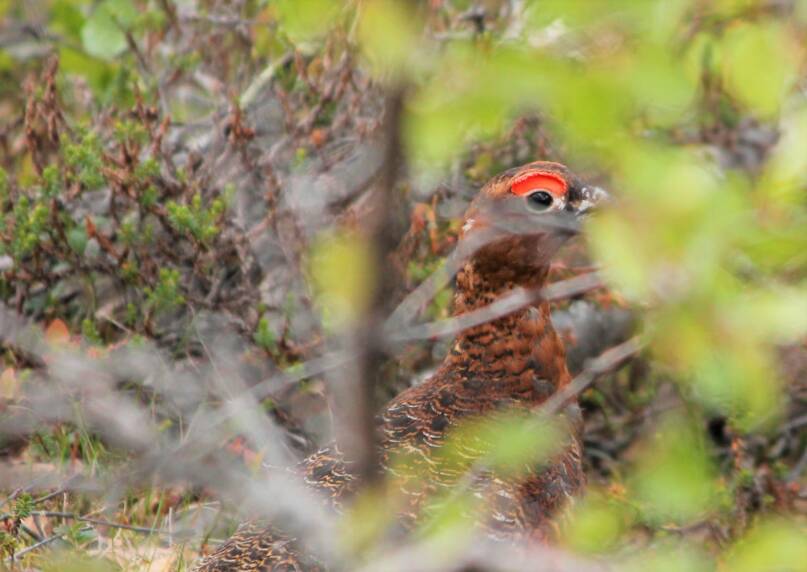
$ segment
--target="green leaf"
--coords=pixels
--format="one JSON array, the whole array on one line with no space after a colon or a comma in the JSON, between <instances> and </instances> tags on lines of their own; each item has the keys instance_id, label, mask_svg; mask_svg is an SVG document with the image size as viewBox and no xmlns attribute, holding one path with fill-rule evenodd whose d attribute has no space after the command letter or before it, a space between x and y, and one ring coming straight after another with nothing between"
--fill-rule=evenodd
<instances>
[{"instance_id":1,"label":"green leaf","mask_svg":"<svg viewBox=\"0 0 807 572\"><path fill-rule=\"evenodd\" d=\"M754 112L764 117L775 115L782 105L784 97L792 86L796 78L798 61L795 55L796 50L792 40L784 27L772 23L764 25L756 25L746 24L730 28L722 42L722 51L723 71L726 87L736 98Z\"/></svg>"},{"instance_id":2,"label":"green leaf","mask_svg":"<svg viewBox=\"0 0 807 572\"><path fill-rule=\"evenodd\" d=\"M736 544L729 552L724 568L733 572L791 571L795 572L807 570L807 538L803 529L799 529L796 525L783 522L769 521L758 526Z\"/></svg>"},{"instance_id":3,"label":"green leaf","mask_svg":"<svg viewBox=\"0 0 807 572\"><path fill-rule=\"evenodd\" d=\"M278 0L277 5L278 16L283 26L282 28L294 42L299 42L314 39L326 33L335 22L340 10L340 3L332 0Z\"/></svg>"},{"instance_id":4,"label":"green leaf","mask_svg":"<svg viewBox=\"0 0 807 572\"><path fill-rule=\"evenodd\" d=\"M68 231L67 235L67 239L70 246L78 255L83 255L88 242L88 237L85 229L82 225L78 225Z\"/></svg>"},{"instance_id":5,"label":"green leaf","mask_svg":"<svg viewBox=\"0 0 807 572\"><path fill-rule=\"evenodd\" d=\"M139 12L130 0L106 0L98 6L82 27L81 34L82 43L87 53L96 57L104 59L112 59L124 51L127 45L125 30L133 24Z\"/></svg>"},{"instance_id":6,"label":"green leaf","mask_svg":"<svg viewBox=\"0 0 807 572\"><path fill-rule=\"evenodd\" d=\"M572 547L576 552L591 553L600 553L613 547L619 540L626 527L627 522L626 507L623 503L608 498L605 494L596 491L589 493L580 503L575 504L569 524L564 531L565 543Z\"/></svg>"},{"instance_id":7,"label":"green leaf","mask_svg":"<svg viewBox=\"0 0 807 572\"><path fill-rule=\"evenodd\" d=\"M360 317L367 306L375 278L371 250L365 241L354 235L345 234L324 234L315 241L310 256L310 270L317 295L318 303L324 314L323 318L328 327L344 327Z\"/></svg>"},{"instance_id":8,"label":"green leaf","mask_svg":"<svg viewBox=\"0 0 807 572\"><path fill-rule=\"evenodd\" d=\"M713 470L700 440L686 420L678 418L668 418L657 433L646 440L631 488L647 519L654 522L666 522L670 520L684 522L696 517L711 509L714 503L716 491Z\"/></svg>"},{"instance_id":9,"label":"green leaf","mask_svg":"<svg viewBox=\"0 0 807 572\"><path fill-rule=\"evenodd\" d=\"M362 13L359 25L359 38L365 55L380 74L386 72L395 75L403 73L413 65L413 56L417 51L422 34L418 30L418 23L403 2L395 0L378 0L367 4Z\"/></svg>"}]
</instances>

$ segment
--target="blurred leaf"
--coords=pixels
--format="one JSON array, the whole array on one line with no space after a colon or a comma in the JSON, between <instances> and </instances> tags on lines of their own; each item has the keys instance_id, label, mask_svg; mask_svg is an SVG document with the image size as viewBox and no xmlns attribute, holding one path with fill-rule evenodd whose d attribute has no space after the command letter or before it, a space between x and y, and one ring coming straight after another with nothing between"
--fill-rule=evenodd
<instances>
[{"instance_id":1,"label":"blurred leaf","mask_svg":"<svg viewBox=\"0 0 807 572\"><path fill-rule=\"evenodd\" d=\"M753 337L761 344L770 344L780 342L791 342L807 333L807 289L772 288L744 296L727 308L724 317L728 327L736 331L748 332L749 337Z\"/></svg>"},{"instance_id":2,"label":"blurred leaf","mask_svg":"<svg viewBox=\"0 0 807 572\"><path fill-rule=\"evenodd\" d=\"M624 503L606 498L605 493L596 490L588 493L584 499L574 505L570 520L564 531L564 542L576 551L583 553L600 553L614 547L620 539L627 526L628 522Z\"/></svg>"},{"instance_id":3,"label":"blurred leaf","mask_svg":"<svg viewBox=\"0 0 807 572\"><path fill-rule=\"evenodd\" d=\"M713 572L715 567L710 556L700 547L692 543L662 543L650 547L628 558L620 570L631 572Z\"/></svg>"},{"instance_id":4,"label":"blurred leaf","mask_svg":"<svg viewBox=\"0 0 807 572\"><path fill-rule=\"evenodd\" d=\"M80 39L81 30L85 20L84 16L76 2L69 0L56 0L51 7L51 13L52 29L76 40Z\"/></svg>"},{"instance_id":5,"label":"blurred leaf","mask_svg":"<svg viewBox=\"0 0 807 572\"><path fill-rule=\"evenodd\" d=\"M82 225L78 225L67 232L67 240L72 249L80 256L84 254L88 241L88 237L85 229Z\"/></svg>"},{"instance_id":6,"label":"blurred leaf","mask_svg":"<svg viewBox=\"0 0 807 572\"><path fill-rule=\"evenodd\" d=\"M781 382L771 355L750 340L739 338L723 344L715 343L714 338L702 357L694 363L694 386L698 399L723 413L730 415L735 423L744 431L759 430L763 424L770 424L782 410Z\"/></svg>"},{"instance_id":7,"label":"blurred leaf","mask_svg":"<svg viewBox=\"0 0 807 572\"><path fill-rule=\"evenodd\" d=\"M278 15L282 25L282 29L293 41L298 42L315 39L325 33L333 26L342 7L342 3L331 0L277 0L277 7Z\"/></svg>"},{"instance_id":8,"label":"blurred leaf","mask_svg":"<svg viewBox=\"0 0 807 572\"><path fill-rule=\"evenodd\" d=\"M605 273L621 292L631 298L638 299L646 298L649 292L649 279L646 259L642 251L642 242L634 227L618 212L603 212L588 222L587 226L591 239L590 243L597 259L603 263Z\"/></svg>"},{"instance_id":9,"label":"blurred leaf","mask_svg":"<svg viewBox=\"0 0 807 572\"><path fill-rule=\"evenodd\" d=\"M343 517L344 523L339 529L343 534L343 545L354 553L363 551L377 543L395 522L396 507L392 506L393 498L376 489L366 488L357 497Z\"/></svg>"},{"instance_id":10,"label":"blurred leaf","mask_svg":"<svg viewBox=\"0 0 807 572\"><path fill-rule=\"evenodd\" d=\"M557 420L533 415L529 416L523 412L515 410L492 417L467 421L453 431L439 456L450 464L466 470L476 463L481 467L494 467L501 471L512 473L518 473L526 467L533 467L545 461L563 447L567 440L567 433Z\"/></svg>"},{"instance_id":11,"label":"blurred leaf","mask_svg":"<svg viewBox=\"0 0 807 572\"><path fill-rule=\"evenodd\" d=\"M774 23L763 24L743 24L730 28L721 42L723 71L727 89L754 112L765 118L777 113L781 106L785 95L790 89L795 81L798 62L797 52L786 29Z\"/></svg>"},{"instance_id":12,"label":"blurred leaf","mask_svg":"<svg viewBox=\"0 0 807 572\"><path fill-rule=\"evenodd\" d=\"M554 74L559 72L557 67L534 55L518 50L501 49L491 53L465 43L457 43L450 46L434 70L434 79L414 96L409 105L409 117L404 129L410 153L417 159L427 163L443 165L473 139L489 137L500 132L514 112L534 108L555 90Z\"/></svg>"},{"instance_id":13,"label":"blurred leaf","mask_svg":"<svg viewBox=\"0 0 807 572\"><path fill-rule=\"evenodd\" d=\"M63 47L59 50L60 68L63 73L77 76L86 80L96 93L99 93L108 86L113 77L114 63L97 59L88 55L80 50ZM77 112L74 116L82 120L87 119Z\"/></svg>"},{"instance_id":14,"label":"blurred leaf","mask_svg":"<svg viewBox=\"0 0 807 572\"><path fill-rule=\"evenodd\" d=\"M93 56L104 59L112 59L124 51L127 47L125 30L133 25L138 15L137 9L130 0L104 0L94 11L85 23L81 31L82 44L87 53Z\"/></svg>"},{"instance_id":15,"label":"blurred leaf","mask_svg":"<svg viewBox=\"0 0 807 572\"><path fill-rule=\"evenodd\" d=\"M646 517L653 522L660 523L671 521L686 522L711 510L714 505L716 490L713 469L705 453L701 439L694 432L690 424L683 418L666 418L657 433L645 439L631 487Z\"/></svg>"},{"instance_id":16,"label":"blurred leaf","mask_svg":"<svg viewBox=\"0 0 807 572\"><path fill-rule=\"evenodd\" d=\"M757 526L734 546L729 552L725 564L725 569L734 572L764 572L807 571L807 530L802 526L782 521L766 521Z\"/></svg>"},{"instance_id":17,"label":"blurred leaf","mask_svg":"<svg viewBox=\"0 0 807 572\"><path fill-rule=\"evenodd\" d=\"M646 110L646 119L656 126L662 126L681 120L684 113L688 111L695 98L697 83L687 76L681 65L666 48L647 46L628 64L624 85L632 91L639 107ZM621 75L618 70L615 75Z\"/></svg>"},{"instance_id":18,"label":"blurred leaf","mask_svg":"<svg viewBox=\"0 0 807 572\"><path fill-rule=\"evenodd\" d=\"M405 72L413 72L414 56L418 52L419 44L423 42L422 25L416 22L414 14L408 8L410 4L397 0L375 0L366 4L361 13L358 30L359 40L364 54L379 74L397 76Z\"/></svg>"},{"instance_id":19,"label":"blurred leaf","mask_svg":"<svg viewBox=\"0 0 807 572\"><path fill-rule=\"evenodd\" d=\"M807 146L807 105L802 105L786 113L781 122L782 134L765 166L763 174L758 185L759 192L775 206L779 206L790 211L791 206L800 204L803 199L803 192L804 186L807 181L807 155L804 151Z\"/></svg>"},{"instance_id":20,"label":"blurred leaf","mask_svg":"<svg viewBox=\"0 0 807 572\"><path fill-rule=\"evenodd\" d=\"M359 318L367 306L374 279L370 246L358 236L346 234L326 234L320 237L313 246L310 258L310 269L321 309L326 323L330 327L343 327Z\"/></svg>"}]
</instances>

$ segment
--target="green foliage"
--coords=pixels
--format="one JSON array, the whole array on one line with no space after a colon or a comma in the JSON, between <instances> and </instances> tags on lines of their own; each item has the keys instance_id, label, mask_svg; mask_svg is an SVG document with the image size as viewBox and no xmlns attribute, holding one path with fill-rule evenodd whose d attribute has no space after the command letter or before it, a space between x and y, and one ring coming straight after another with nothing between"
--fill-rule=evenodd
<instances>
[{"instance_id":1,"label":"green foliage","mask_svg":"<svg viewBox=\"0 0 807 572\"><path fill-rule=\"evenodd\" d=\"M43 181L42 192L44 198L52 199L58 197L62 191L61 175L58 167L54 165L48 165L43 171L42 177Z\"/></svg>"},{"instance_id":2,"label":"green foliage","mask_svg":"<svg viewBox=\"0 0 807 572\"><path fill-rule=\"evenodd\" d=\"M313 283L326 326L331 327L344 327L360 317L363 311L367 306L373 282L371 252L366 242L357 236L345 233L340 235L325 234L319 238L312 248L309 265Z\"/></svg>"},{"instance_id":3,"label":"green foliage","mask_svg":"<svg viewBox=\"0 0 807 572\"><path fill-rule=\"evenodd\" d=\"M253 337L256 344L265 350L271 352L275 350L277 344L274 332L272 330L266 317L261 317Z\"/></svg>"},{"instance_id":4,"label":"green foliage","mask_svg":"<svg viewBox=\"0 0 807 572\"><path fill-rule=\"evenodd\" d=\"M723 71L727 88L745 105L751 110L764 117L776 116L785 97L794 84L798 63L797 49L785 28L775 22L764 22L736 26L729 29L724 36L720 44Z\"/></svg>"},{"instance_id":5,"label":"green foliage","mask_svg":"<svg viewBox=\"0 0 807 572\"><path fill-rule=\"evenodd\" d=\"M225 209L224 201L220 198L213 199L208 209L203 206L201 195L197 192L193 197L189 205L180 204L174 201L169 201L166 205L169 219L173 226L179 230L190 234L203 244L213 241L218 235L220 231L218 223Z\"/></svg>"},{"instance_id":6,"label":"green foliage","mask_svg":"<svg viewBox=\"0 0 807 572\"><path fill-rule=\"evenodd\" d=\"M576 551L587 554L603 553L618 545L622 534L627 530L631 520L629 511L625 502L619 499L611 497L605 493L595 490L588 493L582 501L574 507L574 513L569 525L564 532L564 542Z\"/></svg>"},{"instance_id":7,"label":"green foliage","mask_svg":"<svg viewBox=\"0 0 807 572\"><path fill-rule=\"evenodd\" d=\"M179 271L175 269L161 268L159 271L159 277L158 282L155 288L148 287L144 288L148 305L159 310L170 310L185 303L185 299L181 292L180 282L181 276Z\"/></svg>"},{"instance_id":8,"label":"green foliage","mask_svg":"<svg viewBox=\"0 0 807 572\"><path fill-rule=\"evenodd\" d=\"M681 419L669 419L664 421L658 432L649 438L633 478L632 489L645 518L655 523L685 522L705 514L713 508L716 497L715 474L701 440L689 423Z\"/></svg>"},{"instance_id":9,"label":"green foliage","mask_svg":"<svg viewBox=\"0 0 807 572\"><path fill-rule=\"evenodd\" d=\"M29 493L21 493L14 503L14 519L21 520L27 518L31 513L34 507L33 498Z\"/></svg>"},{"instance_id":10,"label":"green foliage","mask_svg":"<svg viewBox=\"0 0 807 572\"><path fill-rule=\"evenodd\" d=\"M67 232L67 241L69 246L77 255L82 256L86 249L88 242L88 237L85 228L79 224L70 228Z\"/></svg>"},{"instance_id":11,"label":"green foliage","mask_svg":"<svg viewBox=\"0 0 807 572\"><path fill-rule=\"evenodd\" d=\"M148 133L142 124L134 121L119 121L115 123L114 130L114 137L120 143L125 143L142 145L148 141ZM152 172L156 169L151 163L155 162L152 160L145 160L139 166L139 168L146 168L148 172ZM160 168L157 166L157 174Z\"/></svg>"},{"instance_id":12,"label":"green foliage","mask_svg":"<svg viewBox=\"0 0 807 572\"><path fill-rule=\"evenodd\" d=\"M314 39L321 36L328 31L340 9L340 3L329 0L277 0L277 11L285 32L293 41L304 41Z\"/></svg>"},{"instance_id":13,"label":"green foliage","mask_svg":"<svg viewBox=\"0 0 807 572\"><path fill-rule=\"evenodd\" d=\"M3 530L0 530L0 554L8 554L9 556L15 553L18 545L18 539L13 535Z\"/></svg>"},{"instance_id":14,"label":"green foliage","mask_svg":"<svg viewBox=\"0 0 807 572\"><path fill-rule=\"evenodd\" d=\"M781 521L772 520L759 523L745 538L740 541L730 550L726 564L726 569L738 572L773 571L777 570L788 571L795 571L804 570L807 565L807 546L804 529L794 524Z\"/></svg>"},{"instance_id":15,"label":"green foliage","mask_svg":"<svg viewBox=\"0 0 807 572\"><path fill-rule=\"evenodd\" d=\"M81 30L82 45L88 54L103 59L111 59L123 52L127 47L126 31L136 22L138 10L131 0L103 0L95 9L92 14L86 21Z\"/></svg>"},{"instance_id":16,"label":"green foliage","mask_svg":"<svg viewBox=\"0 0 807 572\"><path fill-rule=\"evenodd\" d=\"M105 180L102 170L103 165L101 144L97 135L87 129L79 133L78 141L69 142L64 145L63 153L66 165L70 168L75 179L87 190L97 190L105 184Z\"/></svg>"},{"instance_id":17,"label":"green foliage","mask_svg":"<svg viewBox=\"0 0 807 572\"><path fill-rule=\"evenodd\" d=\"M94 321L90 318L86 318L82 321L81 328L81 333L85 340L92 344L96 344L101 345L103 341L97 329Z\"/></svg>"},{"instance_id":18,"label":"green foliage","mask_svg":"<svg viewBox=\"0 0 807 572\"><path fill-rule=\"evenodd\" d=\"M18 261L33 251L39 244L46 227L46 223L50 213L48 207L44 203L30 201L27 196L20 196L15 204L11 216L14 226L10 244L6 245L9 254Z\"/></svg>"}]
</instances>

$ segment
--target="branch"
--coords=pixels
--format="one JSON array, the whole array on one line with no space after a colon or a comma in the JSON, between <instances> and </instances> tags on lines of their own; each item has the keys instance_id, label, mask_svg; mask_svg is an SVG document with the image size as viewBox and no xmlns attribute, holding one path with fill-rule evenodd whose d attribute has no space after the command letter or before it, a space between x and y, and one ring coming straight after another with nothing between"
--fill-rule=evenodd
<instances>
[{"instance_id":1,"label":"branch","mask_svg":"<svg viewBox=\"0 0 807 572\"><path fill-rule=\"evenodd\" d=\"M643 348L637 336L626 341L610 348L595 358L589 361L587 367L568 384L554 394L540 407L539 411L548 415L553 415L560 411L568 401L581 393L600 377L615 370L629 359L638 354Z\"/></svg>"},{"instance_id":2,"label":"branch","mask_svg":"<svg viewBox=\"0 0 807 572\"><path fill-rule=\"evenodd\" d=\"M555 301L579 295L604 286L600 274L596 272L592 272L554 283L542 289L532 290L517 288L485 307L452 318L411 326L397 332L391 329L395 323L391 317L385 334L390 343L399 343L452 335L511 313L538 300Z\"/></svg>"}]
</instances>

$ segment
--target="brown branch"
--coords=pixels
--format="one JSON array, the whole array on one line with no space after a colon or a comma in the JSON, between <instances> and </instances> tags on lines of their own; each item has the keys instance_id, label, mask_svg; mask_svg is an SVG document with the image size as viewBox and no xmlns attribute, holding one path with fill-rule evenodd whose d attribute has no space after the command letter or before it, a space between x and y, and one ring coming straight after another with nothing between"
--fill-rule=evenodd
<instances>
[{"instance_id":1,"label":"brown branch","mask_svg":"<svg viewBox=\"0 0 807 572\"><path fill-rule=\"evenodd\" d=\"M366 316L355 326L352 336L356 357L355 366L348 375L354 374L357 379L345 379L337 399L338 414L341 418L341 444L347 459L353 462L356 475L366 483L376 482L382 475L379 465L375 416L377 409L375 401L375 382L388 357L383 334L389 303L389 294L395 287L395 273L388 257L397 246L398 238L394 230L394 192L402 164L401 126L403 110L404 91L401 86L390 89L386 103L386 135L383 168L379 186L373 197L375 201L371 223L371 237L373 284Z\"/></svg>"},{"instance_id":2,"label":"brown branch","mask_svg":"<svg viewBox=\"0 0 807 572\"><path fill-rule=\"evenodd\" d=\"M556 301L576 296L605 286L598 272L590 272L573 278L554 283L540 290L532 290L517 288L487 306L452 318L411 326L400 331L394 332L395 323L391 320L387 330L387 337L391 343L398 343L454 335L464 330L506 315L538 300Z\"/></svg>"},{"instance_id":3,"label":"brown branch","mask_svg":"<svg viewBox=\"0 0 807 572\"><path fill-rule=\"evenodd\" d=\"M539 411L548 415L554 415L563 408L568 401L581 393L600 377L615 370L625 362L639 353L643 347L637 336L626 341L610 348L589 362L586 368L574 378L574 380L551 396L541 407Z\"/></svg>"}]
</instances>

